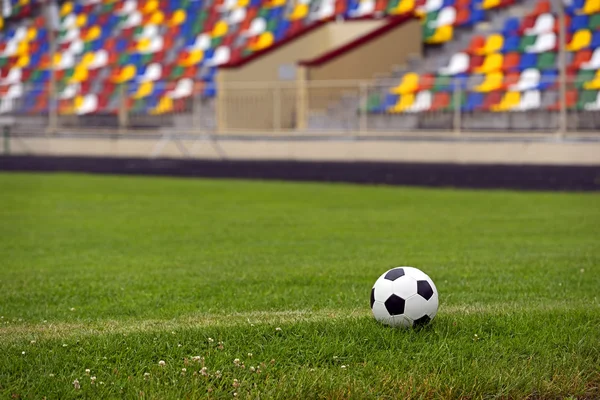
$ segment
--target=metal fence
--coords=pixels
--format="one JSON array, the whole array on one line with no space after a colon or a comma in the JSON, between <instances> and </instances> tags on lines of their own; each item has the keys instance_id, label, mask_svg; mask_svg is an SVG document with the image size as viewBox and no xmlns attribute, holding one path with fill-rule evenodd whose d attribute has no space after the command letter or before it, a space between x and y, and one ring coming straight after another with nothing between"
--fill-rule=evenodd
<instances>
[{"instance_id":1,"label":"metal fence","mask_svg":"<svg viewBox=\"0 0 600 400\"><path fill-rule=\"evenodd\" d=\"M432 132L459 134L466 132L528 132L555 133L600 132L600 93L592 83L571 76L563 86L557 83L557 77L532 74L473 76L466 79L455 79L448 77L421 78L418 82L407 82L400 79L374 82L355 81L244 83L229 84L219 88L214 98L203 97L200 83L192 81L186 90L179 90L176 82L155 84L151 90L159 95L146 93L137 85L119 85L107 96L80 94L82 87L63 88L57 96L51 96L48 86L40 87L25 85L11 92L5 92L0 99L0 117L13 116L16 131L31 133L52 133L65 131L118 133L129 132L143 132L203 134L251 133L264 134L293 133L297 134L332 133L360 135ZM563 89L565 94L564 99L559 95Z\"/></svg>"}]
</instances>

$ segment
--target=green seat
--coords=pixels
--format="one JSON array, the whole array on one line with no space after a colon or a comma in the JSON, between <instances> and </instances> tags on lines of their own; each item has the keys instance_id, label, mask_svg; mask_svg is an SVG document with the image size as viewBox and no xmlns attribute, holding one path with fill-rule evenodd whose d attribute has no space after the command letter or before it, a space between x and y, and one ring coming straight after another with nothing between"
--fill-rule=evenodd
<instances>
[{"instance_id":1,"label":"green seat","mask_svg":"<svg viewBox=\"0 0 600 400\"><path fill-rule=\"evenodd\" d=\"M102 5L100 13L103 14L110 13L113 11L115 3L113 2L106 2L102 4Z\"/></svg>"},{"instance_id":2,"label":"green seat","mask_svg":"<svg viewBox=\"0 0 600 400\"><path fill-rule=\"evenodd\" d=\"M202 20L195 23L194 23L193 27L192 32L193 35L197 35L201 33L203 29L204 24L204 20Z\"/></svg>"},{"instance_id":3,"label":"green seat","mask_svg":"<svg viewBox=\"0 0 600 400\"><path fill-rule=\"evenodd\" d=\"M539 54L537 62L537 68L540 70L556 69L556 53L552 52L547 52Z\"/></svg>"},{"instance_id":4,"label":"green seat","mask_svg":"<svg viewBox=\"0 0 600 400\"><path fill-rule=\"evenodd\" d=\"M600 13L596 13L596 14L591 15L589 19L589 28L592 32L593 31L600 29Z\"/></svg>"},{"instance_id":5,"label":"green seat","mask_svg":"<svg viewBox=\"0 0 600 400\"><path fill-rule=\"evenodd\" d=\"M184 67L177 65L172 70L169 78L173 80L180 78L183 75L184 71Z\"/></svg>"},{"instance_id":6,"label":"green seat","mask_svg":"<svg viewBox=\"0 0 600 400\"><path fill-rule=\"evenodd\" d=\"M269 13L269 9L265 7L264 7L260 9L257 16L260 17L264 18L266 19Z\"/></svg>"},{"instance_id":7,"label":"green seat","mask_svg":"<svg viewBox=\"0 0 600 400\"><path fill-rule=\"evenodd\" d=\"M367 110L368 112L372 112L378 108L381 102L381 95L378 93L373 93L368 97L367 102Z\"/></svg>"},{"instance_id":8,"label":"green seat","mask_svg":"<svg viewBox=\"0 0 600 400\"><path fill-rule=\"evenodd\" d=\"M460 95L460 99L459 103L461 108L465 105L467 97L467 95L465 91L462 91ZM454 93L451 93L450 96L451 96L450 100L450 104L447 110L452 111L456 110L455 109L455 104Z\"/></svg>"},{"instance_id":9,"label":"green seat","mask_svg":"<svg viewBox=\"0 0 600 400\"><path fill-rule=\"evenodd\" d=\"M221 44L223 40L223 36L219 37L213 38L211 40L211 48L216 48L221 45Z\"/></svg>"},{"instance_id":10,"label":"green seat","mask_svg":"<svg viewBox=\"0 0 600 400\"><path fill-rule=\"evenodd\" d=\"M448 90L450 87L452 81L450 76L441 75L437 75L439 76L436 76L432 91L436 92L441 91Z\"/></svg>"},{"instance_id":11,"label":"green seat","mask_svg":"<svg viewBox=\"0 0 600 400\"><path fill-rule=\"evenodd\" d=\"M141 58L141 61L143 65L146 65L152 62L154 55L154 54L149 53L147 54L143 54Z\"/></svg>"},{"instance_id":12,"label":"green seat","mask_svg":"<svg viewBox=\"0 0 600 400\"><path fill-rule=\"evenodd\" d=\"M118 65L120 66L124 66L128 64L130 58L130 54L126 52L120 54L118 60Z\"/></svg>"},{"instance_id":13,"label":"green seat","mask_svg":"<svg viewBox=\"0 0 600 400\"><path fill-rule=\"evenodd\" d=\"M577 105L577 109L579 110L583 110L585 109L585 105L589 103L594 103L596 102L597 94L598 92L594 90L585 90L587 91L580 92L580 93Z\"/></svg>"},{"instance_id":14,"label":"green seat","mask_svg":"<svg viewBox=\"0 0 600 400\"><path fill-rule=\"evenodd\" d=\"M524 53L526 52L526 48L534 44L536 40L536 36L523 36L519 44L519 52Z\"/></svg>"},{"instance_id":15,"label":"green seat","mask_svg":"<svg viewBox=\"0 0 600 400\"><path fill-rule=\"evenodd\" d=\"M7 57L0 57L0 67L4 67L7 63L8 59Z\"/></svg>"},{"instance_id":16,"label":"green seat","mask_svg":"<svg viewBox=\"0 0 600 400\"><path fill-rule=\"evenodd\" d=\"M593 79L597 71L593 70L580 70L577 75L576 79L575 84L578 89L581 89L585 83Z\"/></svg>"},{"instance_id":17,"label":"green seat","mask_svg":"<svg viewBox=\"0 0 600 400\"><path fill-rule=\"evenodd\" d=\"M396 8L400 1L401 0L392 0L388 2L387 10L387 14L388 13L392 12L390 11Z\"/></svg>"}]
</instances>

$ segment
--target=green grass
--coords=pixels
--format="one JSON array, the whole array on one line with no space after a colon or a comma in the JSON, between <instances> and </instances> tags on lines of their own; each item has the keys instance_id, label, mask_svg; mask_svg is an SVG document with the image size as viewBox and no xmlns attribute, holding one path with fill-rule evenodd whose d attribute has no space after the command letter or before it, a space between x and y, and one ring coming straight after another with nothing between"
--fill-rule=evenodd
<instances>
[{"instance_id":1,"label":"green grass","mask_svg":"<svg viewBox=\"0 0 600 400\"><path fill-rule=\"evenodd\" d=\"M343 398L372 399L435 398L600 398L600 197L596 194L440 190L361 186L72 175L0 174L0 398L233 398ZM382 271L397 265L412 265L429 273L440 291L440 311L431 325L421 330L397 330L378 325L369 314L369 290Z\"/></svg>"}]
</instances>

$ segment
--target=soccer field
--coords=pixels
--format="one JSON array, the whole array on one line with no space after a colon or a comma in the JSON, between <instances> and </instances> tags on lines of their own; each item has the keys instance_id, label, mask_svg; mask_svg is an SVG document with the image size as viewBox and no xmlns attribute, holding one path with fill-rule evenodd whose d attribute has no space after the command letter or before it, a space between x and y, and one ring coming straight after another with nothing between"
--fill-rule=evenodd
<instances>
[{"instance_id":1,"label":"soccer field","mask_svg":"<svg viewBox=\"0 0 600 400\"><path fill-rule=\"evenodd\" d=\"M600 398L600 198L599 194L453 190L323 184L161 178L12 173L0 175L0 398L234 398L332 399L479 398ZM373 283L388 268L407 264L424 270L437 285L441 302L437 317L424 329L399 330L379 325L372 317L368 301Z\"/></svg>"}]
</instances>

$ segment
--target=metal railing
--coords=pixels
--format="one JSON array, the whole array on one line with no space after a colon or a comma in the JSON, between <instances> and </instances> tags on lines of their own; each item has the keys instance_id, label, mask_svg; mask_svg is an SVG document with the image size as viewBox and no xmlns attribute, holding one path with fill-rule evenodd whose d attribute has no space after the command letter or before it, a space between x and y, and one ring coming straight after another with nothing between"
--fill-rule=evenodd
<instances>
[{"instance_id":1,"label":"metal railing","mask_svg":"<svg viewBox=\"0 0 600 400\"><path fill-rule=\"evenodd\" d=\"M533 74L529 77L517 74L490 76L474 75L467 79L433 78L428 82L423 76L417 83L403 82L399 79L376 83L365 81L328 81L252 83L239 83L223 85L215 98L202 97L202 83L192 81L186 90L179 90L177 82L153 84L152 91L161 95L144 92L138 85L124 84L116 87L108 96L80 94L81 88L64 89L56 96L50 96L49 86L23 85L20 89L4 93L0 101L0 116L14 116L16 129L33 133L42 132L50 133L72 130L83 132L100 131L115 134L126 132L145 132L203 134L251 133L264 134L290 133L307 134L324 132L359 135L440 132L459 134L466 132L536 132L564 134L574 132L600 132L600 98L596 82L570 76L565 85L566 112L561 112L561 89L556 76Z\"/></svg>"}]
</instances>

